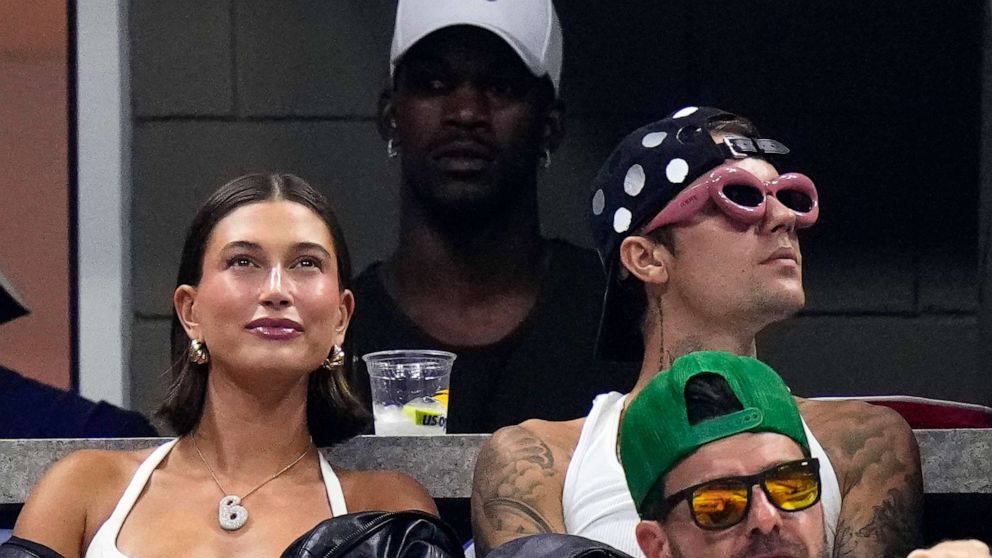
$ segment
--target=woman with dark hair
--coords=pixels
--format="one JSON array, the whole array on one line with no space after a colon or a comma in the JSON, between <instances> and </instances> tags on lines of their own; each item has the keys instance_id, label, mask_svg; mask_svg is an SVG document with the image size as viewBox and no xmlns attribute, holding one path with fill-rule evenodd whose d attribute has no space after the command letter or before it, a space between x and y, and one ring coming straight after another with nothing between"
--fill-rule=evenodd
<instances>
[{"instance_id":1,"label":"woman with dark hair","mask_svg":"<svg viewBox=\"0 0 992 558\"><path fill-rule=\"evenodd\" d=\"M342 346L355 303L349 290L350 266L344 239L325 198L296 176L255 174L241 177L221 187L202 207L193 222L184 246L175 293L172 329L172 385L160 413L179 436L156 449L127 452L79 451L58 462L42 478L18 519L15 535L47 546L67 557L218 556L278 556L294 539L325 518L363 510L421 510L437 514L432 498L416 481L398 472L333 470L316 448L348 439L362 430L368 417L352 395L346 380L347 352Z\"/></svg>"}]
</instances>

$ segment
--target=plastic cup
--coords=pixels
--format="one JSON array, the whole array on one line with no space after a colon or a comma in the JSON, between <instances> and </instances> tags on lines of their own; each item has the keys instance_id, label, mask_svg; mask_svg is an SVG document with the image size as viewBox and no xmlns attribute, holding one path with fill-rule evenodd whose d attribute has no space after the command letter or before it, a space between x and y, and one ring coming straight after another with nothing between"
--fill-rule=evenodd
<instances>
[{"instance_id":1,"label":"plastic cup","mask_svg":"<svg viewBox=\"0 0 992 558\"><path fill-rule=\"evenodd\" d=\"M370 353L363 356L370 378L375 434L389 436L424 436L445 434L447 421L449 382L452 364L456 357L455 353L433 350L391 350Z\"/></svg>"}]
</instances>

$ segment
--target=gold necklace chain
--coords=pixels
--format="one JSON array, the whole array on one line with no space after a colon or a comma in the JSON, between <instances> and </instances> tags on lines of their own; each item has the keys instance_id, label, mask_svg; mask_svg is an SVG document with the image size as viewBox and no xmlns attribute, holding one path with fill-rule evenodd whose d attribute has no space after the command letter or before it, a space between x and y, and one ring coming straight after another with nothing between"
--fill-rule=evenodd
<instances>
[{"instance_id":1,"label":"gold necklace chain","mask_svg":"<svg viewBox=\"0 0 992 558\"><path fill-rule=\"evenodd\" d=\"M304 452L297 457L290 463L260 484L249 491L245 495L240 497L242 501L255 492L273 480L285 473L303 459L309 452L313 444L312 436L308 445ZM195 450L201 460L206 467L210 475L224 496L232 494L224 489L213 470L198 447L195 437L195 433L190 435Z\"/></svg>"}]
</instances>

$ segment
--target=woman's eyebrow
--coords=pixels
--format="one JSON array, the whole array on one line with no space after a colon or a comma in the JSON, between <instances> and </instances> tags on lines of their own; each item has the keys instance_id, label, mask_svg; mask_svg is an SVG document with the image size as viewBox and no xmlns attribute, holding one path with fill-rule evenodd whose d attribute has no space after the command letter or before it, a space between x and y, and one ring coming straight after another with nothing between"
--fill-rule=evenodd
<instances>
[{"instance_id":1,"label":"woman's eyebrow","mask_svg":"<svg viewBox=\"0 0 992 558\"><path fill-rule=\"evenodd\" d=\"M322 245L318 243L310 242L300 242L295 245L296 250L312 250L317 251L328 257L332 254Z\"/></svg>"},{"instance_id":2,"label":"woman's eyebrow","mask_svg":"<svg viewBox=\"0 0 992 558\"><path fill-rule=\"evenodd\" d=\"M223 250L236 249L243 249L253 251L257 251L261 249L261 246L258 244L253 242L242 240L238 240L227 243L223 248Z\"/></svg>"},{"instance_id":3,"label":"woman's eyebrow","mask_svg":"<svg viewBox=\"0 0 992 558\"><path fill-rule=\"evenodd\" d=\"M252 252L258 252L262 251L262 246L254 242L243 240L237 240L228 243L221 249L225 252L232 250L244 250ZM332 254L320 243L306 241L297 243L293 245L293 250L297 252L306 251L317 252L326 257L331 257Z\"/></svg>"}]
</instances>

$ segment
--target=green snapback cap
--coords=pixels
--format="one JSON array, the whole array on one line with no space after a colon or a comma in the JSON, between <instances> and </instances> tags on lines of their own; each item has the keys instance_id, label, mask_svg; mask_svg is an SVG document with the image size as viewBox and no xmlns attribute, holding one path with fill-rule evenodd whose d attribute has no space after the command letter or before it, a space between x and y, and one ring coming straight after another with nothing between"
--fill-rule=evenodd
<instances>
[{"instance_id":1,"label":"green snapback cap","mask_svg":"<svg viewBox=\"0 0 992 558\"><path fill-rule=\"evenodd\" d=\"M708 351L691 353L677 359L669 370L659 373L628 406L620 428L619 453L629 489L639 513L643 514L648 504L662 495L662 477L683 459L705 444L744 432L772 432L784 435L797 442L808 456L810 449L796 403L785 383L775 371L756 359L723 352ZM689 424L684 393L686 384L691 378L704 373L715 374L724 378L743 406L743 410L705 420L693 425Z\"/></svg>"}]
</instances>

